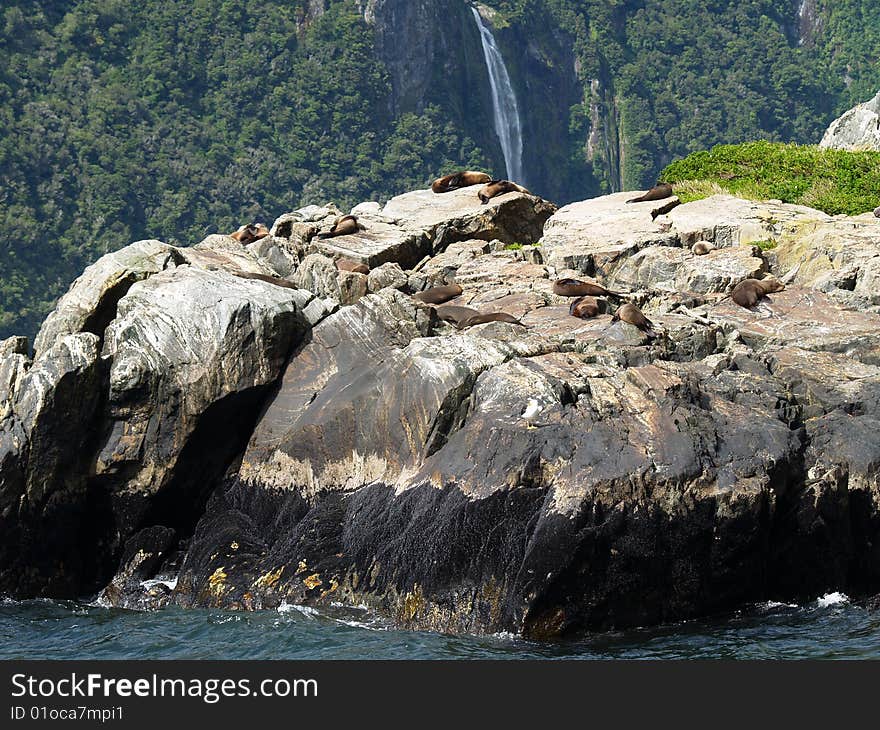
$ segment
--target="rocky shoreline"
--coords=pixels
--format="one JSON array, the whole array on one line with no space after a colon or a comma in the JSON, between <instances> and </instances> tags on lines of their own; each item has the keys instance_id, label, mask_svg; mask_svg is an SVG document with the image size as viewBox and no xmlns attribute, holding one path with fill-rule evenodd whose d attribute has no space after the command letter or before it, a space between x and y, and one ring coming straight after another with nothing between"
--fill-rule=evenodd
<instances>
[{"instance_id":1,"label":"rocky shoreline","mask_svg":"<svg viewBox=\"0 0 880 730\"><path fill-rule=\"evenodd\" d=\"M633 193L613 194L560 208L531 195L508 193L481 206L472 187L440 195L424 189L354 209L364 228L356 234L321 240L340 211L312 206L279 217L268 236L246 246L217 234L188 249L146 240L107 255L84 272L42 326L31 354L23 337L0 344L0 592L16 596L74 597L97 591L108 604L142 609L172 604L253 610L288 603L369 605L404 627L475 633L509 631L535 638L554 638L587 629L621 628L705 615L749 601L798 599L837 589L864 596L880 591L880 375L880 222L871 215L833 218L811 208L718 195L651 216L656 203L625 204ZM587 321L569 316L569 300L553 293L554 279L591 276L639 306L655 324L657 339L612 318L613 308ZM452 281L464 290L452 303L512 314L527 327L495 321L459 331L410 295ZM788 286L747 310L725 296L738 281L770 274L787 277ZM338 255L368 265L368 274L337 269ZM689 248L701 240L716 248L698 257Z\"/></svg>"}]
</instances>

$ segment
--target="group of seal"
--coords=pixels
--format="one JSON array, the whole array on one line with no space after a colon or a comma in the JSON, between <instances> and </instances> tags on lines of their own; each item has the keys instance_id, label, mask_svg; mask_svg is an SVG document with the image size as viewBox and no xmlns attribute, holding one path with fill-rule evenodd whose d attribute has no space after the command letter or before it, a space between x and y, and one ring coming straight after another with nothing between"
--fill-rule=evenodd
<instances>
[{"instance_id":1,"label":"group of seal","mask_svg":"<svg viewBox=\"0 0 880 730\"><path fill-rule=\"evenodd\" d=\"M746 279L738 283L721 301L729 297L738 305L747 308L754 307L760 299L770 293L784 290L785 284L777 278L771 276L762 280L754 279ZM659 181L656 185L640 196L626 201L626 203L632 203L661 200L673 196L673 186L669 183ZM698 241L692 245L691 252L698 257L716 250L716 246L711 243L703 241ZM677 205L679 201L671 201L651 211L652 220L659 216L668 212ZM624 305L615 316L625 321L630 321L627 317L634 317L639 321L645 317L640 312L636 316L631 310L623 311L628 305ZM880 206L873 213L880 218ZM590 307L584 306L585 311L591 311ZM652 327L648 321L647 328ZM636 322L630 322L639 326Z\"/></svg>"},{"instance_id":2,"label":"group of seal","mask_svg":"<svg viewBox=\"0 0 880 730\"><path fill-rule=\"evenodd\" d=\"M444 193L478 184L484 184L477 194L482 204L486 204L494 197L510 192L519 192L527 194L532 194L524 187L507 179L493 179L486 173L474 171L462 170L433 180L431 190L435 193Z\"/></svg>"},{"instance_id":3,"label":"group of seal","mask_svg":"<svg viewBox=\"0 0 880 730\"><path fill-rule=\"evenodd\" d=\"M423 303L431 305L440 320L452 323L459 330L480 324L496 321L511 323L525 327L526 325L512 315L505 312L482 312L469 306L445 304L463 293L462 287L457 284L448 284L435 286L423 291L414 294L413 298Z\"/></svg>"},{"instance_id":4,"label":"group of seal","mask_svg":"<svg viewBox=\"0 0 880 730\"><path fill-rule=\"evenodd\" d=\"M596 283L570 278L563 278L555 281L553 285L553 293L559 296L576 297L569 308L569 315L583 319L591 319L607 309L607 303L597 297L606 297L621 298L627 295L622 292L616 292ZM626 302L618 308L612 317L612 322L623 321L633 325L646 333L649 337L653 338L659 336L653 329L653 324L641 311L636 305Z\"/></svg>"}]
</instances>

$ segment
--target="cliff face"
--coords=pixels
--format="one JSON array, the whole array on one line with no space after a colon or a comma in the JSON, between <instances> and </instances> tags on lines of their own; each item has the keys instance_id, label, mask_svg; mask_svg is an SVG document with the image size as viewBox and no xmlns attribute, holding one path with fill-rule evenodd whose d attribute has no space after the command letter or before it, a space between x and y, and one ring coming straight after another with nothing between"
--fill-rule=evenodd
<instances>
[{"instance_id":1,"label":"cliff face","mask_svg":"<svg viewBox=\"0 0 880 730\"><path fill-rule=\"evenodd\" d=\"M653 213L658 202L627 204L632 192L605 196L559 208L535 197L511 192L482 205L473 187L439 195L423 189L354 209L363 227L356 235L322 238L340 211L315 205L283 215L266 238L244 247L227 236L212 236L189 250L145 240L104 258L77 281L42 327L33 359L21 338L0 342L0 591L18 596L74 596L100 589L103 602L128 607L215 606L247 610L293 602L319 606L339 601L368 604L405 627L474 632L512 631L544 639L593 628L645 625L729 609L745 601L798 599L837 589L859 594L880 590L880 318L874 296L880 225L872 215L835 219L810 208L720 195ZM516 317L458 329L412 294L454 280L464 291L450 303ZM592 276L620 294L600 297L595 318L574 318L554 279ZM784 275L789 285L748 310L724 296L736 282L770 273ZM653 334L611 316L625 300L637 304L653 322ZM369 265L369 273L346 271L333 264L340 255ZM691 253L695 242L712 244L706 256Z\"/></svg>"},{"instance_id":2,"label":"cliff face","mask_svg":"<svg viewBox=\"0 0 880 730\"><path fill-rule=\"evenodd\" d=\"M429 104L439 105L454 124L465 131L492 158L494 175L504 178L504 159L494 126L490 85L480 40L469 3L459 0L443 0L439 2L395 0L370 0L359 5L367 22L375 28L377 53L389 71L393 92L390 104L394 114L423 110ZM584 94L575 73L573 39L548 16L541 27L507 23L502 15L488 9L484 15L489 19L516 92L523 129L523 170L531 189L549 198L566 200L573 196L591 192L596 188L584 169L576 172L584 173L577 180L570 161L579 142L569 129L570 107L581 102ZM594 134L605 136L605 117Z\"/></svg>"}]
</instances>

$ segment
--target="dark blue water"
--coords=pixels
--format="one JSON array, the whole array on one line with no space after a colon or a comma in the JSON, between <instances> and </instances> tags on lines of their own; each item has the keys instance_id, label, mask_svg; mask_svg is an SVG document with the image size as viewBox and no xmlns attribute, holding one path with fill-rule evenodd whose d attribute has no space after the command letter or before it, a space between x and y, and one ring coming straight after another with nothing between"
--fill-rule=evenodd
<instances>
[{"instance_id":1,"label":"dark blue water","mask_svg":"<svg viewBox=\"0 0 880 730\"><path fill-rule=\"evenodd\" d=\"M38 600L18 602L0 600L0 658L83 659L433 659L634 658L678 659L683 658L880 658L880 614L855 605L839 594L832 594L805 605L763 604L710 620L685 622L647 629L596 634L572 642L549 644L525 641L511 636L455 637L432 633L395 631L383 621L360 609L340 608L321 613L309 608L284 607L280 610L245 613L171 608L154 612L134 612L79 603Z\"/></svg>"}]
</instances>

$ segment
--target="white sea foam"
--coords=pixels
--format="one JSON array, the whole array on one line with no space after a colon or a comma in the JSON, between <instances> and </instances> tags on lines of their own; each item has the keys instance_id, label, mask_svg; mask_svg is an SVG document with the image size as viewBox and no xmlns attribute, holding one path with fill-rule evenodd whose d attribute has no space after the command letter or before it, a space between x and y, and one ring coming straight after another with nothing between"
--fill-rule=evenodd
<instances>
[{"instance_id":1,"label":"white sea foam","mask_svg":"<svg viewBox=\"0 0 880 730\"><path fill-rule=\"evenodd\" d=\"M845 593L835 591L824 595L817 599L816 603L818 608L824 608L836 605L849 603L850 599Z\"/></svg>"},{"instance_id":2,"label":"white sea foam","mask_svg":"<svg viewBox=\"0 0 880 730\"><path fill-rule=\"evenodd\" d=\"M300 614L309 618L316 618L320 615L318 610L312 607L296 604L290 604L282 601L277 610L280 613L288 613L295 612Z\"/></svg>"},{"instance_id":3,"label":"white sea foam","mask_svg":"<svg viewBox=\"0 0 880 730\"><path fill-rule=\"evenodd\" d=\"M172 591L176 588L178 581L177 576L169 579L165 579L159 578L146 580L141 582L141 585L144 589L149 590L158 585L163 585Z\"/></svg>"},{"instance_id":4,"label":"white sea foam","mask_svg":"<svg viewBox=\"0 0 880 730\"><path fill-rule=\"evenodd\" d=\"M774 601L770 600L763 603L757 604L756 608L761 611L766 611L784 608L798 608L798 604Z\"/></svg>"},{"instance_id":5,"label":"white sea foam","mask_svg":"<svg viewBox=\"0 0 880 730\"><path fill-rule=\"evenodd\" d=\"M512 641L517 640L521 637L513 633L505 631L501 631L489 635L489 638L501 640L506 641Z\"/></svg>"},{"instance_id":6,"label":"white sea foam","mask_svg":"<svg viewBox=\"0 0 880 730\"><path fill-rule=\"evenodd\" d=\"M342 619L340 618L336 618L333 620L340 624L355 628L363 629L373 631L388 631L389 627L377 621L371 623L362 621Z\"/></svg>"}]
</instances>

